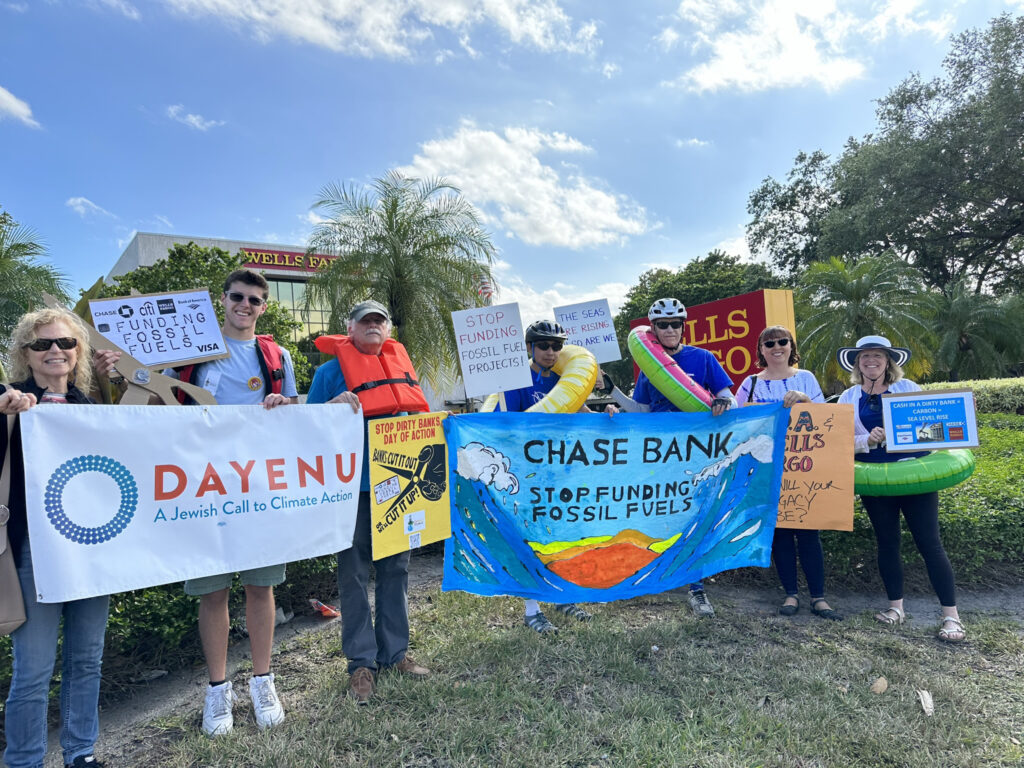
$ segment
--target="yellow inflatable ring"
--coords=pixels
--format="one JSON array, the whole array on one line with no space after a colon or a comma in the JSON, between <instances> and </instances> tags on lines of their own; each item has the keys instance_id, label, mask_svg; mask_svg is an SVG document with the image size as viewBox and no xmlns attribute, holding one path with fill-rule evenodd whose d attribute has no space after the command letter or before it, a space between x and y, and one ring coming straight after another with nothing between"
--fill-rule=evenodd
<instances>
[{"instance_id":1,"label":"yellow inflatable ring","mask_svg":"<svg viewBox=\"0 0 1024 768\"><path fill-rule=\"evenodd\" d=\"M580 410L593 390L596 383L598 372L598 364L592 353L580 346L567 344L563 347L552 369L560 377L551 392L538 402L528 408L526 412L559 413L574 413ZM494 411L498 408L499 394L492 394L486 398L480 410L484 412Z\"/></svg>"}]
</instances>

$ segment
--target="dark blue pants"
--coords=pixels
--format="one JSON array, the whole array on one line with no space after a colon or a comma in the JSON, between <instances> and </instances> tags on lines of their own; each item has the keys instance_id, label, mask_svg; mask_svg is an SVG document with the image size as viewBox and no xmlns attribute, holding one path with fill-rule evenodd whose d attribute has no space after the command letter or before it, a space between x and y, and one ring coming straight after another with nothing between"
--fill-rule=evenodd
<instances>
[{"instance_id":1,"label":"dark blue pants","mask_svg":"<svg viewBox=\"0 0 1024 768\"><path fill-rule=\"evenodd\" d=\"M819 531L783 528L776 528L773 539L772 556L780 580L788 596L797 596L798 590L797 555L805 575L812 600L824 597L824 560Z\"/></svg>"}]
</instances>

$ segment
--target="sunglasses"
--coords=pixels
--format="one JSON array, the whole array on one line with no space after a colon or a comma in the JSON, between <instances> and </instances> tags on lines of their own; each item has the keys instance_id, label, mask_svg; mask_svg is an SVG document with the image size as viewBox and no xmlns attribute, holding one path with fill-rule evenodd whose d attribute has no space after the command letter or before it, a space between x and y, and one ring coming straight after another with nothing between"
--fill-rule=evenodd
<instances>
[{"instance_id":1,"label":"sunglasses","mask_svg":"<svg viewBox=\"0 0 1024 768\"><path fill-rule=\"evenodd\" d=\"M881 398L880 394L872 394L868 396L867 403L869 410L876 413L882 411Z\"/></svg>"},{"instance_id":2,"label":"sunglasses","mask_svg":"<svg viewBox=\"0 0 1024 768\"><path fill-rule=\"evenodd\" d=\"M782 339L768 340L762 342L764 347L771 349L777 344L781 347L785 347L789 345L790 341L788 338L780 338Z\"/></svg>"},{"instance_id":3,"label":"sunglasses","mask_svg":"<svg viewBox=\"0 0 1024 768\"><path fill-rule=\"evenodd\" d=\"M675 330L679 329L683 326L683 322L677 320L675 321L659 321L654 323L654 328L661 330L666 330L670 329Z\"/></svg>"},{"instance_id":4,"label":"sunglasses","mask_svg":"<svg viewBox=\"0 0 1024 768\"><path fill-rule=\"evenodd\" d=\"M563 346L563 342L549 342L541 341L534 343L534 347L542 351L552 350L557 352L562 350Z\"/></svg>"},{"instance_id":5,"label":"sunglasses","mask_svg":"<svg viewBox=\"0 0 1024 768\"><path fill-rule=\"evenodd\" d=\"M254 307L262 306L267 301L259 296L248 295L238 292L230 292L225 295L233 302L238 303L247 300L250 305Z\"/></svg>"},{"instance_id":6,"label":"sunglasses","mask_svg":"<svg viewBox=\"0 0 1024 768\"><path fill-rule=\"evenodd\" d=\"M38 338L31 342L24 344L23 347L38 352L48 351L55 342L60 350L67 350L75 348L78 344L78 339L71 337L60 337L58 338Z\"/></svg>"}]
</instances>

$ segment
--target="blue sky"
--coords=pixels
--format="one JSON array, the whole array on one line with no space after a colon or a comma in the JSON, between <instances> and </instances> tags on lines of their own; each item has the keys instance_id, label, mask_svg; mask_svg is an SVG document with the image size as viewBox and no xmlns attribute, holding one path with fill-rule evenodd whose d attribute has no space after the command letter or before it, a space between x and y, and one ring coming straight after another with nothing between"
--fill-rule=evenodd
<instances>
[{"instance_id":1,"label":"blue sky","mask_svg":"<svg viewBox=\"0 0 1024 768\"><path fill-rule=\"evenodd\" d=\"M0 0L0 206L42 235L54 264L83 288L108 271L136 230L301 245L315 222L310 206L319 188L329 183L363 184L395 167L414 175L446 175L479 208L499 250L497 301L520 301L525 321L548 315L555 305L608 296L614 309L641 272L656 266L677 267L717 246L751 259L743 240L747 197L765 176L783 177L800 149L839 153L846 138L873 130L874 101L914 70L929 78L938 74L952 34L983 25L999 12L1024 13L1024 0L832 0L686 0L671 2L555 0Z\"/></svg>"}]
</instances>

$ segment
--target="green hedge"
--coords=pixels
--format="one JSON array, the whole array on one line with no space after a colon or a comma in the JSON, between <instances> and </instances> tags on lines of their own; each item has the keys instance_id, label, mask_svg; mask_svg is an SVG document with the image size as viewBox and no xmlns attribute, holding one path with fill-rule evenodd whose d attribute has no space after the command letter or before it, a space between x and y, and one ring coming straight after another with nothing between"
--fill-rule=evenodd
<instances>
[{"instance_id":1,"label":"green hedge","mask_svg":"<svg viewBox=\"0 0 1024 768\"><path fill-rule=\"evenodd\" d=\"M922 385L923 389L936 389L969 388L973 390L978 413L995 413L1024 414L1024 377L1014 378L931 383Z\"/></svg>"}]
</instances>

